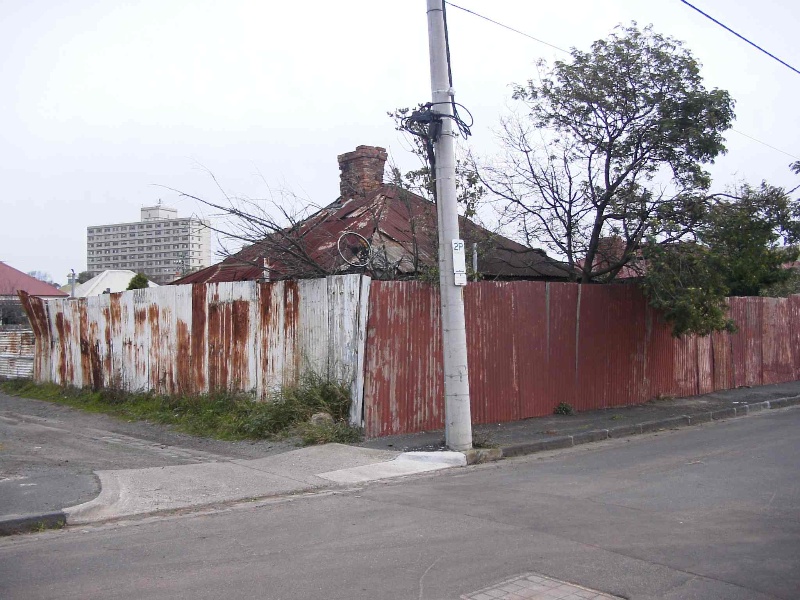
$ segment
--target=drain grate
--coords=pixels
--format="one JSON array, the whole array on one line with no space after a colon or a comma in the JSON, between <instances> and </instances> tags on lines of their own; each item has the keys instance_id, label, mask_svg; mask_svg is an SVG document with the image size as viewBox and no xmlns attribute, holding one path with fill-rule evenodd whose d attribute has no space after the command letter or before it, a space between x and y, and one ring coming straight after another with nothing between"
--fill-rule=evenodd
<instances>
[{"instance_id":1,"label":"drain grate","mask_svg":"<svg viewBox=\"0 0 800 600\"><path fill-rule=\"evenodd\" d=\"M528 573L508 580L469 594L461 596L461 600L602 600L621 600L618 596L611 595L534 573Z\"/></svg>"}]
</instances>

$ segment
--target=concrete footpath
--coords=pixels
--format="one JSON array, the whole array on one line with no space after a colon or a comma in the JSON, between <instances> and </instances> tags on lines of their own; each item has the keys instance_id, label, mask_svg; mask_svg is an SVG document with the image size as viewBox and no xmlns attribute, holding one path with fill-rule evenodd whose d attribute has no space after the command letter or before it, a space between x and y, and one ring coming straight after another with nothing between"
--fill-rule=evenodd
<instances>
[{"instance_id":1,"label":"concrete footpath","mask_svg":"<svg viewBox=\"0 0 800 600\"><path fill-rule=\"evenodd\" d=\"M445 452L443 431L372 439L355 446L333 444L292 450L263 448L263 455L246 453L247 448L196 438L164 437L159 444L141 440L156 435L139 425L123 425L139 429L103 435L100 426L110 429L124 426L106 418L7 396L0 398L0 418L19 429L16 440L7 435L14 459L25 463L26 444L48 444L30 437L60 431L62 437L52 444L54 454L61 451L58 444L74 445L81 434L74 430L78 423L91 422L99 428L82 430L87 446L81 450L85 464L97 482L90 492L65 496L81 500L58 504L58 495L68 482L86 474L77 470L62 475L47 496L56 498L52 504L8 502L16 511L0 504L0 535L146 515L163 512L316 491L551 450L567 448L591 442L711 422L800 404L800 382L740 389L681 399L661 399L638 406L530 419L511 423L475 426L476 449L466 453ZM21 466L14 472L0 472L0 500L4 486L34 486L54 478L38 480ZM118 453L98 463L96 457L104 448L113 446ZM9 452L0 439L0 456L7 465ZM31 406L47 413L20 415L23 409L31 413ZM18 508L32 505L38 508L28 512ZM217 446L191 447L201 443ZM51 505L57 509L42 510Z\"/></svg>"},{"instance_id":2,"label":"concrete footpath","mask_svg":"<svg viewBox=\"0 0 800 600\"><path fill-rule=\"evenodd\" d=\"M326 444L250 460L235 459L134 469L101 470L96 472L100 482L100 492L94 499L56 511L28 514L0 514L0 536L72 525L87 524L189 508L206 507L228 503L310 492L467 465L463 453L442 451L436 452L401 452L354 447L340 444Z\"/></svg>"},{"instance_id":3,"label":"concrete footpath","mask_svg":"<svg viewBox=\"0 0 800 600\"><path fill-rule=\"evenodd\" d=\"M572 415L555 415L512 422L474 426L473 431L475 450L467 453L468 464L566 448L597 441L695 425L754 414L760 411L787 407L800 404L800 381L786 383L721 391L704 395L677 399L671 398L656 399L641 405L576 413ZM433 431L409 435L389 436L366 441L360 445L366 448L405 451L433 451L445 448L443 431Z\"/></svg>"}]
</instances>

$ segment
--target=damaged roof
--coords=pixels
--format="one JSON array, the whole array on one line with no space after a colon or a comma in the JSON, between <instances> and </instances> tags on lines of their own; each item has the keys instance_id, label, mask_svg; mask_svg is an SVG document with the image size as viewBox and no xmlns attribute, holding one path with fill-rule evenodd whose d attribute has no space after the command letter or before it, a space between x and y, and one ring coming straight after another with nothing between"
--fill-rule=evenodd
<instances>
[{"instance_id":1,"label":"damaged roof","mask_svg":"<svg viewBox=\"0 0 800 600\"><path fill-rule=\"evenodd\" d=\"M216 264L176 280L173 284L185 284L253 280L265 277L265 260L269 279L308 278L340 273L365 272L382 279L401 279L411 277L421 269L434 267L437 262L437 217L435 204L411 192L390 184L382 184L374 192L362 197L340 199L291 227L270 235ZM570 276L567 264L548 257L542 250L532 249L490 231L463 217L459 217L460 234L467 244L467 263L471 264L473 247L477 243L478 271L483 279L532 279L563 280ZM339 244L340 237L347 232L359 234L371 243L373 260L370 268L357 268L346 262L340 250L347 256L349 251L347 239Z\"/></svg>"}]
</instances>

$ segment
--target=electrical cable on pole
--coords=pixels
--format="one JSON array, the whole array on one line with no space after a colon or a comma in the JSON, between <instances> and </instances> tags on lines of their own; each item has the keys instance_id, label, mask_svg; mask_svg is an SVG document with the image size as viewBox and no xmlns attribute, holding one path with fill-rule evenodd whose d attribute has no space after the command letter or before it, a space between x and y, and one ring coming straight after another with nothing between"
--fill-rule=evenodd
<instances>
[{"instance_id":1,"label":"electrical cable on pole","mask_svg":"<svg viewBox=\"0 0 800 600\"><path fill-rule=\"evenodd\" d=\"M455 146L456 126L467 136L469 129L462 127L463 121L458 117L452 84L443 0L427 0L427 10L432 98L426 131L433 139L435 166L436 201L439 230L439 268L444 366L445 422L446 445L452 450L461 451L472 449L472 435L463 290L466 280L465 253L464 242L460 239L457 208Z\"/></svg>"}]
</instances>

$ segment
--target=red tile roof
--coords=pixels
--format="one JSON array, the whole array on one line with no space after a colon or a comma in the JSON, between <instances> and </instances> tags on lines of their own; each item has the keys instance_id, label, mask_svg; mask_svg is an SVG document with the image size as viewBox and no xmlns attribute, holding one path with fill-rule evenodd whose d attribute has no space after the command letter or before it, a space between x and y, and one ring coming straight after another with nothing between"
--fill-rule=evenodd
<instances>
[{"instance_id":1,"label":"red tile roof","mask_svg":"<svg viewBox=\"0 0 800 600\"><path fill-rule=\"evenodd\" d=\"M16 297L18 291L24 291L32 296L51 297L65 297L69 295L53 286L28 275L11 267L4 262L0 262L0 296L12 296Z\"/></svg>"},{"instance_id":2,"label":"red tile roof","mask_svg":"<svg viewBox=\"0 0 800 600\"><path fill-rule=\"evenodd\" d=\"M214 265L172 282L178 284L252 280L262 277L264 258L269 262L271 279L319 277L328 274L360 271L346 263L339 253L337 242L344 232L355 232L369 240L373 249L385 257L392 270L383 274L382 278L404 278L414 274L413 256L418 256L418 266L433 267L437 262L436 238L437 220L435 204L415 194L392 185L385 184L366 197L337 201L297 224L291 240L299 245L297 252L276 250L276 246L286 246L278 241L280 234L273 234ZM462 238L467 242L467 263L471 264L473 242L478 244L478 270L485 279L566 279L569 272L566 264L547 257L543 251L531 249L487 230L461 216L459 224ZM311 261L299 259L299 254L305 254ZM309 262L316 263L321 269L315 269Z\"/></svg>"}]
</instances>

